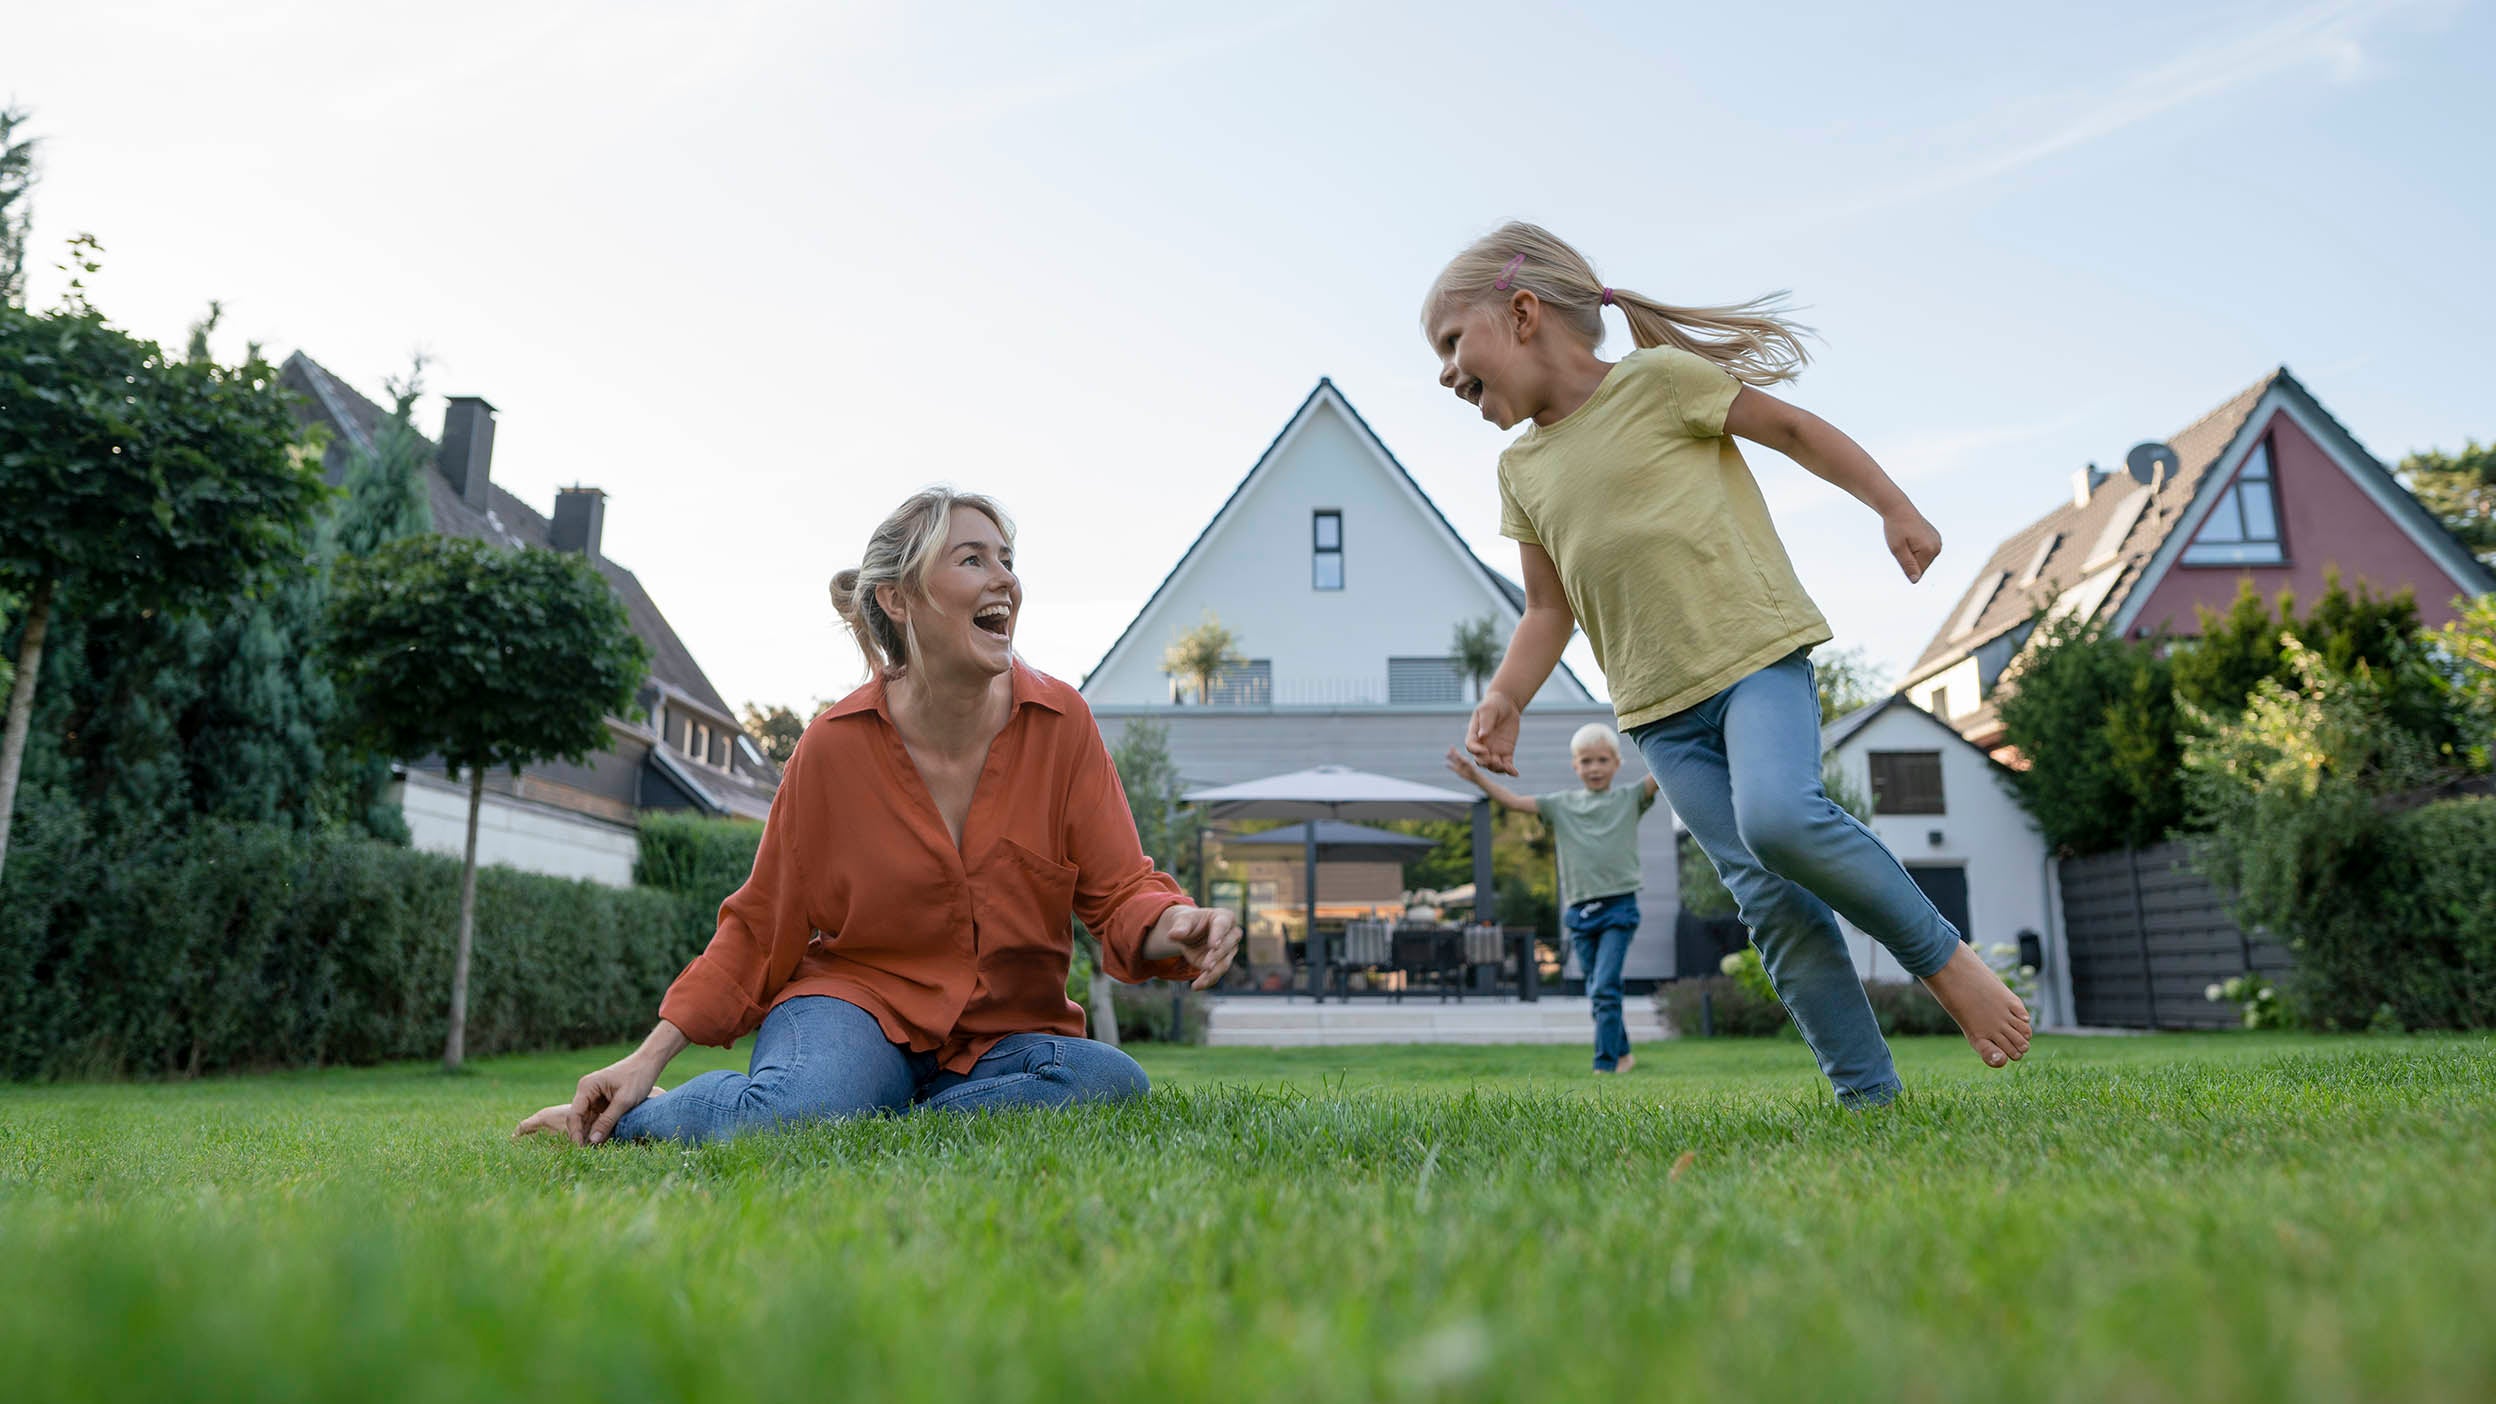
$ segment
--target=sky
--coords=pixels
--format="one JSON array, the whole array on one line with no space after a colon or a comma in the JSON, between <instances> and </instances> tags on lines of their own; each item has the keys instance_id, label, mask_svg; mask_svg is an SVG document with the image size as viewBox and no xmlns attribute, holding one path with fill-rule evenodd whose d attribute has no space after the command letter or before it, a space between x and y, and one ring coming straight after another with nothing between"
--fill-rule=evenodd
<instances>
[{"instance_id":1,"label":"sky","mask_svg":"<svg viewBox=\"0 0 2496 1404\"><path fill-rule=\"evenodd\" d=\"M1025 656L1069 679L1092 667L1321 375L1333 378L1477 551L1513 577L1516 548L1496 535L1496 431L1442 388L1417 326L1419 296L1449 254L1509 217L1536 220L1579 246L1609 282L1675 303L1715 303L1788 289L1818 336L1812 368L1780 392L1863 442L1942 531L1946 550L1922 586L1903 581L1871 513L1767 449L1747 449L1799 571L1845 646L1902 675L2001 538L2051 509L2086 462L2115 465L2285 363L2381 458L2496 435L2496 167L2483 83L2496 32L2488 1L2095 5L1164 5L441 3L423 7L0 0L0 96L32 110L43 145L33 302L57 299L62 242L83 230L106 247L93 300L123 326L175 345L212 297L228 308L215 350L304 351L371 396L423 352L430 432L445 394L482 394L500 409L494 478L544 512L562 485L606 490L605 552L638 574L731 705L837 698L861 676L825 590L899 498L933 480L998 495L1019 518Z\"/></svg>"}]
</instances>

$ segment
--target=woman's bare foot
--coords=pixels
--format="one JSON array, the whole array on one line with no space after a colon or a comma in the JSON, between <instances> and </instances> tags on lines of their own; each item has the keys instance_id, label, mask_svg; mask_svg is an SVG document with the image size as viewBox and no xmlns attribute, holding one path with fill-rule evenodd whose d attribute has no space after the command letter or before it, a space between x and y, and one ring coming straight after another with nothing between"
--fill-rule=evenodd
<instances>
[{"instance_id":1,"label":"woman's bare foot","mask_svg":"<svg viewBox=\"0 0 2496 1404\"><path fill-rule=\"evenodd\" d=\"M2023 1057L2029 1046L2032 1025L2026 1007L1969 944L1960 943L1945 967L1924 979L1926 987L1960 1026L1968 1041L1988 1066L1998 1068Z\"/></svg>"}]
</instances>

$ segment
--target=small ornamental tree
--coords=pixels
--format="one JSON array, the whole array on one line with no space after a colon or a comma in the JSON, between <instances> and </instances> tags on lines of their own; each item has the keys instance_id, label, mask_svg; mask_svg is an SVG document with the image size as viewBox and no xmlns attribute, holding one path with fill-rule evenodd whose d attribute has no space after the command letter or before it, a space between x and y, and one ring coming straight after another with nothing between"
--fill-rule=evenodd
<instances>
[{"instance_id":1,"label":"small ornamental tree","mask_svg":"<svg viewBox=\"0 0 2496 1404\"><path fill-rule=\"evenodd\" d=\"M1862 646L1829 652L1812 658L1822 724L1833 722L1889 695L1888 671L1870 660Z\"/></svg>"},{"instance_id":2,"label":"small ornamental tree","mask_svg":"<svg viewBox=\"0 0 2496 1404\"><path fill-rule=\"evenodd\" d=\"M111 326L81 300L48 315L0 305L0 522L0 594L16 595L23 623L0 755L0 862L5 862L9 822L41 675L45 638L56 609L84 616L119 611L189 616L251 592L286 569L303 569L302 548L315 508L326 496L317 461L298 451L298 430L273 370L254 359L236 367L168 358L157 346Z\"/></svg>"},{"instance_id":3,"label":"small ornamental tree","mask_svg":"<svg viewBox=\"0 0 2496 1404\"><path fill-rule=\"evenodd\" d=\"M1489 615L1457 624L1451 644L1451 660L1460 676L1467 679L1478 703L1485 682L1496 673L1504 653L1504 646L1497 633L1497 621Z\"/></svg>"},{"instance_id":4,"label":"small ornamental tree","mask_svg":"<svg viewBox=\"0 0 2496 1404\"><path fill-rule=\"evenodd\" d=\"M1194 684L1200 705L1211 703L1213 687L1225 671L1243 665L1247 660L1239 653L1237 637L1209 609L1198 626L1177 637L1166 650L1163 662L1164 671L1172 676Z\"/></svg>"},{"instance_id":5,"label":"small ornamental tree","mask_svg":"<svg viewBox=\"0 0 2496 1404\"><path fill-rule=\"evenodd\" d=\"M343 702L361 740L385 754L409 759L434 754L468 775L469 804L444 1065L455 1072L463 1062L467 983L473 935L478 821L485 770L561 759L579 764L609 741L604 719L627 711L647 667L648 649L630 630L625 609L596 570L578 555L427 535L397 541L341 563L330 615L330 648Z\"/></svg>"},{"instance_id":6,"label":"small ornamental tree","mask_svg":"<svg viewBox=\"0 0 2496 1404\"><path fill-rule=\"evenodd\" d=\"M751 700L745 704L741 719L742 730L772 764L784 766L793 758L795 747L811 716L822 711L825 705L819 702L807 716L800 716L786 706L775 705L767 709Z\"/></svg>"}]
</instances>

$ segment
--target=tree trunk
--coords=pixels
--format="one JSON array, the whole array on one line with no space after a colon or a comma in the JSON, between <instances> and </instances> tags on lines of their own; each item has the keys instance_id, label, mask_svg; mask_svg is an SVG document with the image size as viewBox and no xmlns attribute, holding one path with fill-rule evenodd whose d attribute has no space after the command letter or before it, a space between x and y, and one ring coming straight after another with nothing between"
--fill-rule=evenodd
<instances>
[{"instance_id":1,"label":"tree trunk","mask_svg":"<svg viewBox=\"0 0 2496 1404\"><path fill-rule=\"evenodd\" d=\"M4 741L0 739L0 868L4 868L14 804L31 718L55 582L49 574L39 582L28 606L25 631L16 666L17 673L9 700Z\"/></svg>"},{"instance_id":2,"label":"tree trunk","mask_svg":"<svg viewBox=\"0 0 2496 1404\"><path fill-rule=\"evenodd\" d=\"M1113 994L1114 980L1096 967L1092 975L1090 1005L1093 1039L1115 1047L1120 1043Z\"/></svg>"},{"instance_id":3,"label":"tree trunk","mask_svg":"<svg viewBox=\"0 0 2496 1404\"><path fill-rule=\"evenodd\" d=\"M459 1071L464 1061L464 1031L475 903L477 836L482 797L483 766L470 767L470 789L457 935L452 983L449 1026L444 1055L445 1071Z\"/></svg>"}]
</instances>

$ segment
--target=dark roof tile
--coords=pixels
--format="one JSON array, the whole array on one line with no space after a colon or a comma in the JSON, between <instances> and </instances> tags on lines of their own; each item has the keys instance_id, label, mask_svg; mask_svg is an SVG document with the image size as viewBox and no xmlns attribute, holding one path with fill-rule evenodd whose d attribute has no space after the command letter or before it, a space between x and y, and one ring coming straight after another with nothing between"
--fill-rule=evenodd
<instances>
[{"instance_id":1,"label":"dark roof tile","mask_svg":"<svg viewBox=\"0 0 2496 1404\"><path fill-rule=\"evenodd\" d=\"M633 572L601 554L593 562L625 605L632 630L650 648L650 676L732 725L737 719ZM281 368L281 382L298 391L298 416L306 423L324 423L345 442L334 440L325 462L330 481L339 482L354 450L368 451L387 412L298 350ZM498 484L489 482L487 506L482 512L468 504L439 469L426 475L434 527L445 534L493 542L508 547L533 546L551 550L549 519Z\"/></svg>"},{"instance_id":2,"label":"dark roof tile","mask_svg":"<svg viewBox=\"0 0 2496 1404\"><path fill-rule=\"evenodd\" d=\"M2085 505L2068 501L1998 544L1943 621L1940 629L1908 672L1909 681L1927 676L2023 622L2093 572L2083 571L2101 538L2141 488L2120 470L2094 491ZM2097 611L2103 615L2118 609L2208 472L2232 442L2257 403L2286 372L2274 370L2168 439L2180 462L2173 481L2162 486L2152 507L2140 514L2108 554L2123 570ZM1966 633L1955 627L1974 597L1999 572L2009 577ZM2047 536L2060 536L2037 579L2028 582L2025 574Z\"/></svg>"}]
</instances>

